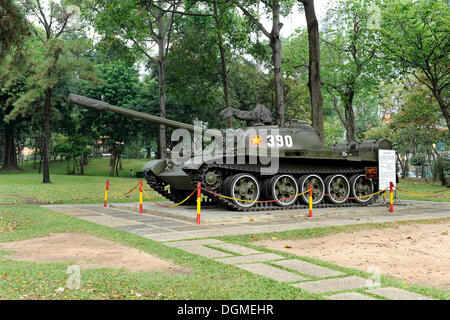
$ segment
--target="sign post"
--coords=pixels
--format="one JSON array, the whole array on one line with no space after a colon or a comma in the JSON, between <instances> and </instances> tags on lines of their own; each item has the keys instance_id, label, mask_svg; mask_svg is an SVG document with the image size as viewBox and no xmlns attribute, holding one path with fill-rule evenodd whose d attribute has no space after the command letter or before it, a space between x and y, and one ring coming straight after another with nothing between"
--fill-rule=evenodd
<instances>
[{"instance_id":1,"label":"sign post","mask_svg":"<svg viewBox=\"0 0 450 320\"><path fill-rule=\"evenodd\" d=\"M391 181L395 188L396 182L396 157L395 150L378 150L378 164L379 162L378 174L379 190L383 190L391 187Z\"/></svg>"},{"instance_id":2,"label":"sign post","mask_svg":"<svg viewBox=\"0 0 450 320\"><path fill-rule=\"evenodd\" d=\"M393 190L395 186L396 182L396 157L395 150L378 150L378 162L379 166L378 171L379 190L383 190L388 188L390 193L390 212L393 213Z\"/></svg>"}]
</instances>

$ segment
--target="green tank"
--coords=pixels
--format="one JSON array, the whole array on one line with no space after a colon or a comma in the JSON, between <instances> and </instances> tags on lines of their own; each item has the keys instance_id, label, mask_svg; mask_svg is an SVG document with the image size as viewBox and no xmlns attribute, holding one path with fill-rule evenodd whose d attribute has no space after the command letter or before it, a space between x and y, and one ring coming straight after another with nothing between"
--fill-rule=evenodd
<instances>
[{"instance_id":1,"label":"green tank","mask_svg":"<svg viewBox=\"0 0 450 320\"><path fill-rule=\"evenodd\" d=\"M222 205L232 210L266 210L307 207L309 203L308 193L304 193L312 185L314 189L312 200L314 207L355 206L365 206L373 203L375 196L369 196L378 190L378 149L392 150L392 144L385 139L333 144L328 151L324 149L317 132L309 123L298 120L287 121L283 127L272 125L270 111L262 105L258 105L252 112L240 111L232 108L223 110L220 115L224 117L234 116L247 122L248 126L233 130L213 131L187 124L111 105L107 103L70 93L68 101L86 108L98 110L106 110L151 122L185 130L208 137L216 137L220 134L232 133L231 138L221 141L218 137L209 145L211 151L207 160L194 151L180 163L170 158L153 160L146 163L142 169L151 188L173 202L181 202L196 188L198 181L203 186L206 199L204 204ZM196 201L193 197L184 203L190 205Z\"/></svg>"}]
</instances>

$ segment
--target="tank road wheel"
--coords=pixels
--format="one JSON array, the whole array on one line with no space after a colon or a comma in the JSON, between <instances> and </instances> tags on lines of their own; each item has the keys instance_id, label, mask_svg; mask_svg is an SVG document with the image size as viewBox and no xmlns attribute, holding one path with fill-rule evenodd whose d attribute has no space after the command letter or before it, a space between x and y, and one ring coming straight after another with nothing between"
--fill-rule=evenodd
<instances>
[{"instance_id":1,"label":"tank road wheel","mask_svg":"<svg viewBox=\"0 0 450 320\"><path fill-rule=\"evenodd\" d=\"M314 190L318 191L320 192L313 192L312 196L313 204L315 205L321 202L324 197L325 190L325 186L323 181L321 177L317 175L312 174L310 175L305 175L300 178L298 183L300 187L300 194L308 190L310 185L312 185ZM304 203L309 204L309 191L300 196Z\"/></svg>"},{"instance_id":2,"label":"tank road wheel","mask_svg":"<svg viewBox=\"0 0 450 320\"><path fill-rule=\"evenodd\" d=\"M348 179L344 175L336 174L327 177L325 181L326 188L327 192L330 196L328 197L330 201L335 204L341 204L346 202L348 200L345 198L349 197L350 191L350 185Z\"/></svg>"},{"instance_id":3,"label":"tank road wheel","mask_svg":"<svg viewBox=\"0 0 450 320\"><path fill-rule=\"evenodd\" d=\"M373 193L374 188L372 180L365 178L367 177L363 174L359 175L355 174L350 179L350 181L352 196L357 197L361 197L366 196ZM354 200L360 203L367 203L371 200L373 196L369 196L369 197L360 198Z\"/></svg>"},{"instance_id":4,"label":"tank road wheel","mask_svg":"<svg viewBox=\"0 0 450 320\"><path fill-rule=\"evenodd\" d=\"M211 169L206 172L204 180L205 180L207 188L213 191L220 191L220 188L222 184L222 175L220 171L216 169Z\"/></svg>"},{"instance_id":5,"label":"tank road wheel","mask_svg":"<svg viewBox=\"0 0 450 320\"><path fill-rule=\"evenodd\" d=\"M269 183L268 188L270 199L274 200L279 206L286 207L292 204L296 201L298 192L298 185L295 178L291 175L285 174L281 174L275 176L271 178ZM279 200L284 198L285 200ZM286 199L285 198L290 198Z\"/></svg>"},{"instance_id":6,"label":"tank road wheel","mask_svg":"<svg viewBox=\"0 0 450 320\"><path fill-rule=\"evenodd\" d=\"M253 206L259 198L260 194L260 188L258 182L254 176L250 174L245 173L241 173L233 176L229 183L229 190L228 194L234 199L232 200L238 207L243 208L249 208ZM246 200L244 201L238 201L240 200Z\"/></svg>"}]
</instances>

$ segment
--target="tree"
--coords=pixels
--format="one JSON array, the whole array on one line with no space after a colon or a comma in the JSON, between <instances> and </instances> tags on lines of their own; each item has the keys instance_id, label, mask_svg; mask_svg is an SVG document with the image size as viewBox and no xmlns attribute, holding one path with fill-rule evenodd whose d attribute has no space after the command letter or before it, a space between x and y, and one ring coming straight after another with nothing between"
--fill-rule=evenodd
<instances>
[{"instance_id":1,"label":"tree","mask_svg":"<svg viewBox=\"0 0 450 320\"><path fill-rule=\"evenodd\" d=\"M309 68L308 87L310 92L311 106L311 118L313 127L318 130L320 141L324 141L323 107L322 87L320 73L320 50L319 29L314 7L314 0L298 0L303 4L307 23L309 51Z\"/></svg>"},{"instance_id":2,"label":"tree","mask_svg":"<svg viewBox=\"0 0 450 320\"><path fill-rule=\"evenodd\" d=\"M99 78L103 83L95 85L88 84L82 89L82 94L91 98L104 101L110 104L126 108L138 109L137 104L137 100L139 96L139 91L138 86L139 82L138 75L136 68L127 66L124 62L117 61L99 65L98 70ZM95 110L83 110L83 123L88 124L96 130L98 135L106 138L105 141L109 146L112 154L110 176L114 176L114 171L118 176L118 166L126 143L135 137L139 127L136 120L130 117L110 112L104 112L100 113Z\"/></svg>"},{"instance_id":3,"label":"tree","mask_svg":"<svg viewBox=\"0 0 450 320\"><path fill-rule=\"evenodd\" d=\"M439 156L433 145L441 141L448 142L449 138L448 133L442 127L444 121L441 115L439 106L436 100L427 88L418 81L411 81L408 79L401 82L390 100L391 108L381 127L371 129L366 132L366 138L371 139L388 137L397 153L402 166L403 178L407 177L407 173L409 172L408 159L413 159L416 165L424 166L427 160L429 162Z\"/></svg>"},{"instance_id":4,"label":"tree","mask_svg":"<svg viewBox=\"0 0 450 320\"><path fill-rule=\"evenodd\" d=\"M167 57L170 46L173 25L176 15L181 14L187 14L192 4L183 11L182 1L178 0L162 1L164 0L143 0L111 1L103 0L99 1L87 0L73 0L78 4L84 8L84 12L96 27L97 31L108 37L119 37L132 43L133 47L141 52L148 60L151 67L156 66L158 71L157 76L159 88L159 117L166 118L166 75L165 70ZM159 125L158 157L164 157L166 150L166 131L164 125ZM155 56L152 49L155 43L157 47L157 55Z\"/></svg>"},{"instance_id":5,"label":"tree","mask_svg":"<svg viewBox=\"0 0 450 320\"><path fill-rule=\"evenodd\" d=\"M407 73L412 75L430 90L438 103L448 129L450 130L449 100L450 70L450 57L449 53L450 43L450 11L447 3L440 0L420 0L414 1L392 0L386 0L384 7L380 32L382 44L387 54Z\"/></svg>"},{"instance_id":6,"label":"tree","mask_svg":"<svg viewBox=\"0 0 450 320\"><path fill-rule=\"evenodd\" d=\"M327 12L327 22L321 40L324 45L321 63L323 68L322 78L324 82L324 86L329 94L335 97L334 107L346 130L346 141L356 141L356 123L354 105L355 96L363 90L368 90L379 85L379 81L388 74L388 64L381 59L381 44L375 40L375 31L369 24L372 15L367 3L356 0L339 0L333 8ZM343 116L339 109L340 102L345 110Z\"/></svg>"},{"instance_id":7,"label":"tree","mask_svg":"<svg viewBox=\"0 0 450 320\"><path fill-rule=\"evenodd\" d=\"M36 87L27 92L27 98L23 97L21 102L25 100L29 101L40 95L39 90L43 90L44 94L44 132L44 150L43 154L44 158L43 183L51 183L50 179L49 162L50 139L51 129L50 125L53 88L57 82L56 70L57 70L60 58L64 51L64 42L61 38L69 28L69 19L75 14L66 7L59 3L52 1L46 7L41 4L40 0L21 0L19 2L27 16L29 26L36 38L40 40L43 48L43 63L36 67L36 75L40 80ZM40 28L34 25L33 21L37 21Z\"/></svg>"},{"instance_id":8,"label":"tree","mask_svg":"<svg viewBox=\"0 0 450 320\"><path fill-rule=\"evenodd\" d=\"M231 108L229 91L228 72L225 49L224 45L224 41L222 33L222 21L223 17L222 12L219 12L219 8L217 0L213 0L213 10L214 14L213 15L215 23L215 27L217 35L217 41L220 54L221 66L220 72L222 79L224 91L225 108L229 109ZM231 129L232 125L232 119L231 115L228 119L228 125Z\"/></svg>"},{"instance_id":9,"label":"tree","mask_svg":"<svg viewBox=\"0 0 450 320\"><path fill-rule=\"evenodd\" d=\"M283 85L282 69L281 48L281 37L280 32L283 25L281 22L281 15L290 11L292 7L293 1L291 0L286 0L256 1L252 0L246 1L232 0L254 26L266 36L269 40L269 44L272 51L272 61L275 90L275 105L277 113L277 121L279 125L283 125L285 120ZM270 32L265 28L261 22L258 12L250 8L258 4L262 3L266 10L271 13L272 19L272 28Z\"/></svg>"},{"instance_id":10,"label":"tree","mask_svg":"<svg viewBox=\"0 0 450 320\"><path fill-rule=\"evenodd\" d=\"M7 170L18 170L18 163L16 145L16 140L20 133L24 128L23 123L26 118L18 117L16 119L5 121L5 119L13 109L13 103L23 91L23 79L19 79L13 83L6 86L0 86L0 117L1 121L0 130L1 135L0 140L2 147L2 155L1 160L2 169ZM4 81L9 75L1 73L0 75L0 79ZM0 68L4 65L0 64Z\"/></svg>"},{"instance_id":11,"label":"tree","mask_svg":"<svg viewBox=\"0 0 450 320\"><path fill-rule=\"evenodd\" d=\"M2 147L0 151L2 158L2 165L3 169L12 170L18 169L15 141L15 134L18 128L18 123L13 121L5 122L4 118L11 110L11 102L21 89L23 81L14 82L10 84L10 88L4 85L5 81L9 78L8 69L10 62L5 60L11 59L17 62L20 54L20 48L23 43L25 38L29 35L29 30L26 24L25 19L20 9L16 6L12 0L0 0L0 66L2 70L0 73L1 84L0 82L0 120L2 123L0 126L0 139Z\"/></svg>"}]
</instances>

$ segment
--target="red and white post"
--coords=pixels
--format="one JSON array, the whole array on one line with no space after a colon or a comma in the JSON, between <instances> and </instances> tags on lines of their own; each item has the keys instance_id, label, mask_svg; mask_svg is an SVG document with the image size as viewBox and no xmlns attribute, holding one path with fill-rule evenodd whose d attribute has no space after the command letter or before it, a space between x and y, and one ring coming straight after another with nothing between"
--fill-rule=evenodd
<instances>
[{"instance_id":1,"label":"red and white post","mask_svg":"<svg viewBox=\"0 0 450 320\"><path fill-rule=\"evenodd\" d=\"M106 209L107 205L107 201L109 186L109 180L107 180L106 183L105 195L104 200L104 206Z\"/></svg>"},{"instance_id":2,"label":"red and white post","mask_svg":"<svg viewBox=\"0 0 450 320\"><path fill-rule=\"evenodd\" d=\"M139 213L142 214L143 212L143 189L142 180L140 180L139 183Z\"/></svg>"},{"instance_id":3,"label":"red and white post","mask_svg":"<svg viewBox=\"0 0 450 320\"><path fill-rule=\"evenodd\" d=\"M313 189L312 185L309 185L309 217L312 217L312 202L313 204L312 195L312 187Z\"/></svg>"},{"instance_id":4,"label":"red and white post","mask_svg":"<svg viewBox=\"0 0 450 320\"><path fill-rule=\"evenodd\" d=\"M393 189L394 185L393 182L390 182L390 212L393 213Z\"/></svg>"},{"instance_id":5,"label":"red and white post","mask_svg":"<svg viewBox=\"0 0 450 320\"><path fill-rule=\"evenodd\" d=\"M201 182L198 182L197 187L197 225L200 225L200 220L201 202Z\"/></svg>"}]
</instances>

